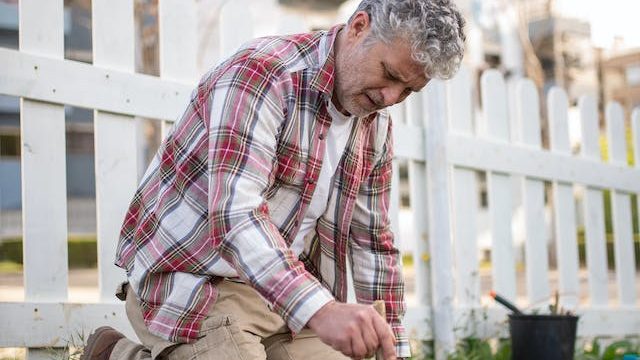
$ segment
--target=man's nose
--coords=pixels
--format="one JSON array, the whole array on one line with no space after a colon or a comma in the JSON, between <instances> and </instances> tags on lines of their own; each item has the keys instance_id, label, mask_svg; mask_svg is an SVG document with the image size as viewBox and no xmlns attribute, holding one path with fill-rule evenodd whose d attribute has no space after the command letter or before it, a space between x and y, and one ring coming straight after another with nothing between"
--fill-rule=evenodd
<instances>
[{"instance_id":1,"label":"man's nose","mask_svg":"<svg viewBox=\"0 0 640 360\"><path fill-rule=\"evenodd\" d=\"M405 87L401 85L391 85L393 86L388 86L382 89L383 102L385 107L394 105L402 100L402 96L404 92Z\"/></svg>"}]
</instances>

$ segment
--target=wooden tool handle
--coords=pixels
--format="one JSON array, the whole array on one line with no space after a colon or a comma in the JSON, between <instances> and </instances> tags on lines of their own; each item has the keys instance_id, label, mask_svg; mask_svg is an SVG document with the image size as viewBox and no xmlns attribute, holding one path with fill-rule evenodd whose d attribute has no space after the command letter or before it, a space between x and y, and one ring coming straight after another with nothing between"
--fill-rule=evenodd
<instances>
[{"instance_id":1,"label":"wooden tool handle","mask_svg":"<svg viewBox=\"0 0 640 360\"><path fill-rule=\"evenodd\" d=\"M382 316L385 320L386 322L386 315L385 302L382 300L378 300L374 301L373 306L377 313ZM383 353L381 348L380 348L376 351L375 360L384 360L384 358Z\"/></svg>"},{"instance_id":2,"label":"wooden tool handle","mask_svg":"<svg viewBox=\"0 0 640 360\"><path fill-rule=\"evenodd\" d=\"M376 300L375 302L374 300L373 306L377 313L380 314L386 321L386 315L385 302L382 300Z\"/></svg>"}]
</instances>

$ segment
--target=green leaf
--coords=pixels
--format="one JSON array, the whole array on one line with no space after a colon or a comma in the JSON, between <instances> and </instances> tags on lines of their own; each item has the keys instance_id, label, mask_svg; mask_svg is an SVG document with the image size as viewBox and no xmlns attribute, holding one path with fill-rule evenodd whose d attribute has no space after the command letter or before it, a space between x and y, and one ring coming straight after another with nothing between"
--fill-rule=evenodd
<instances>
[{"instance_id":1,"label":"green leaf","mask_svg":"<svg viewBox=\"0 0 640 360\"><path fill-rule=\"evenodd\" d=\"M605 348L602 358L602 360L616 360L621 359L624 354L632 351L633 346L631 342L627 340L620 340L622 341L617 341L611 344Z\"/></svg>"},{"instance_id":2,"label":"green leaf","mask_svg":"<svg viewBox=\"0 0 640 360\"><path fill-rule=\"evenodd\" d=\"M511 358L511 342L508 340L501 340L499 344L498 349L495 355L494 359L497 360L510 360Z\"/></svg>"}]
</instances>

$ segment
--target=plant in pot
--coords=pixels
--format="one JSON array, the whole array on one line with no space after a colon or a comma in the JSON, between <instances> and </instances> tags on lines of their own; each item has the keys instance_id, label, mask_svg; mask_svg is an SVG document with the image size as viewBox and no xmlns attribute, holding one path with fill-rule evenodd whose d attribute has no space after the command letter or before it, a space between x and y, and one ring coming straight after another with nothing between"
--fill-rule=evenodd
<instances>
[{"instance_id":1,"label":"plant in pot","mask_svg":"<svg viewBox=\"0 0 640 360\"><path fill-rule=\"evenodd\" d=\"M558 302L558 294L555 295L555 302L550 307L550 314L525 314L512 303L503 297L492 291L491 296L499 303L505 306L512 312L509 316L509 326L511 341L512 360L519 360L573 360L574 354L578 316L559 307Z\"/></svg>"}]
</instances>

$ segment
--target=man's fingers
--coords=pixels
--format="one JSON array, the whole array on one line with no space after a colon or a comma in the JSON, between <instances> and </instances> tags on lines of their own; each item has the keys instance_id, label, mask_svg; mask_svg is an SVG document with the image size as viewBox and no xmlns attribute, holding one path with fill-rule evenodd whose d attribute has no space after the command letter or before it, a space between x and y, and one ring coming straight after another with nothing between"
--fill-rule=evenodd
<instances>
[{"instance_id":1,"label":"man's fingers","mask_svg":"<svg viewBox=\"0 0 640 360\"><path fill-rule=\"evenodd\" d=\"M368 309L362 312L360 317L362 336L367 349L367 355L375 352L379 346L379 342L377 333L374 324L376 320L377 314L373 309Z\"/></svg>"},{"instance_id":2,"label":"man's fingers","mask_svg":"<svg viewBox=\"0 0 640 360\"><path fill-rule=\"evenodd\" d=\"M368 353L366 345L360 332L358 332L351 335L351 349L350 354L346 354L355 358L362 358Z\"/></svg>"},{"instance_id":3,"label":"man's fingers","mask_svg":"<svg viewBox=\"0 0 640 360\"><path fill-rule=\"evenodd\" d=\"M376 331L379 343L379 345L382 349L383 355L385 359L396 359L395 340L393 333L391 328L381 316L376 316L374 322L375 331Z\"/></svg>"}]
</instances>

